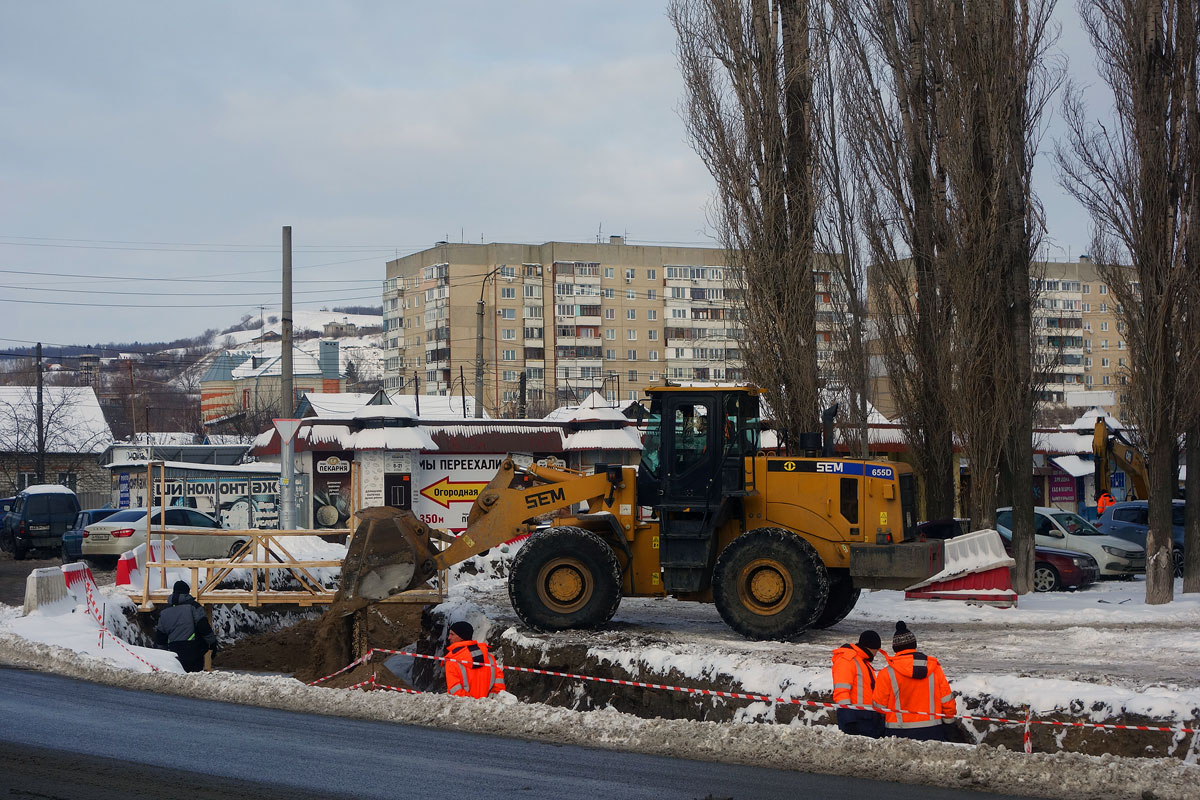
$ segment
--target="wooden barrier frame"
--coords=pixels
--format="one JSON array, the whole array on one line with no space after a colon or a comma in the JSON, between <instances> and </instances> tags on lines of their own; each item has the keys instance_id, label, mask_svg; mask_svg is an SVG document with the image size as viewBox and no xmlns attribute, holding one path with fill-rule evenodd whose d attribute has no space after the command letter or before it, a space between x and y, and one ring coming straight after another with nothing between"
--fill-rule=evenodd
<instances>
[{"instance_id":1,"label":"wooden barrier frame","mask_svg":"<svg viewBox=\"0 0 1200 800\"><path fill-rule=\"evenodd\" d=\"M290 604L304 607L332 603L336 590L325 589L309 569L320 567L342 567L342 560L300 560L291 555L283 542L289 537L321 535L318 531L261 529L239 530L220 529L187 531L188 535L213 536L246 539L243 546L228 559L166 560L165 542L168 531L165 524L166 506L160 506L159 527L153 527L152 520L147 520L146 548L141 595L132 595L142 611L152 610L156 605L168 603L171 593L167 585L167 569L186 569L190 571L192 595L201 604L243 604L255 607L266 604ZM449 575L443 572L438 574L435 588L407 590L380 602L391 603L441 603ZM235 569L251 569L251 585L249 590L215 589ZM302 588L298 590L270 590L270 570L282 570L292 575ZM147 514L152 507L153 467L160 467L160 505L165 496L165 463L150 461L147 465ZM155 535L159 536L161 560L151 561L150 543ZM152 591L150 574L153 569L159 572L158 588ZM352 503L357 506L355 492L351 492ZM260 579L265 588L259 589ZM205 579L201 582L201 569Z\"/></svg>"}]
</instances>

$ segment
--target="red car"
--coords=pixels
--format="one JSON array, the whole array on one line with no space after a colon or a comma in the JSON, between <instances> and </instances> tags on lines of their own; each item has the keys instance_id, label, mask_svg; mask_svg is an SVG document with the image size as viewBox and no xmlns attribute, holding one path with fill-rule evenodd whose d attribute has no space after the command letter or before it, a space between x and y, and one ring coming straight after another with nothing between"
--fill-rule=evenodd
<instances>
[{"instance_id":1,"label":"red car","mask_svg":"<svg viewBox=\"0 0 1200 800\"><path fill-rule=\"evenodd\" d=\"M1035 547L1034 590L1038 592L1056 591L1064 589L1082 589L1094 583L1099 579L1099 565L1091 555L1074 551L1038 546ZM1011 557L1012 553L1011 534L1001 531L1000 534Z\"/></svg>"}]
</instances>

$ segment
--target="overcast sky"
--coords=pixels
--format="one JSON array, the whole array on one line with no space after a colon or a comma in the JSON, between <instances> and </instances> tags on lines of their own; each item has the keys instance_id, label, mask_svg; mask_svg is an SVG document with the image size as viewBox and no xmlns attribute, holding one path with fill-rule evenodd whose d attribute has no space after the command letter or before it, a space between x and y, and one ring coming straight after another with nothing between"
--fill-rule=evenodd
<instances>
[{"instance_id":1,"label":"overcast sky","mask_svg":"<svg viewBox=\"0 0 1200 800\"><path fill-rule=\"evenodd\" d=\"M0 109L0 349L32 342L72 343L170 339L228 326L261 304L278 307L278 285L278 281L280 227L294 226L297 308L378 302L385 259L430 246L437 240L496 241L594 240L599 230L645 243L711 243L705 213L713 182L687 143L678 111L682 91L664 2L329 2L9 2L0 17ZM1038 171L1038 190L1048 210L1052 258L1077 257L1087 242L1088 224L1078 206L1058 189L1048 154L1056 131L1051 128ZM1072 3L1063 3L1061 49L1079 80L1097 81Z\"/></svg>"}]
</instances>

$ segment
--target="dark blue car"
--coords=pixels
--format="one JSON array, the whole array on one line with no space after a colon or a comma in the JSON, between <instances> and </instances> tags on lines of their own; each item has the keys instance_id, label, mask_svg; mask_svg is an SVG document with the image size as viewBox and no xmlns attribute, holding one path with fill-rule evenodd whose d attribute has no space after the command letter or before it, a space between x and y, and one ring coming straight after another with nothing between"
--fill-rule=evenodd
<instances>
[{"instance_id":1,"label":"dark blue car","mask_svg":"<svg viewBox=\"0 0 1200 800\"><path fill-rule=\"evenodd\" d=\"M1106 534L1145 546L1148 530L1148 501L1141 500L1116 503L1107 508L1093 526ZM1172 536L1173 544L1172 553L1175 577L1182 577L1184 561L1184 525L1185 503L1180 500L1174 500L1172 510Z\"/></svg>"},{"instance_id":2,"label":"dark blue car","mask_svg":"<svg viewBox=\"0 0 1200 800\"><path fill-rule=\"evenodd\" d=\"M81 551L83 534L83 530L86 526L107 518L119 510L114 508L101 508L80 511L70 528L62 535L61 559L64 564L79 561L82 557Z\"/></svg>"}]
</instances>

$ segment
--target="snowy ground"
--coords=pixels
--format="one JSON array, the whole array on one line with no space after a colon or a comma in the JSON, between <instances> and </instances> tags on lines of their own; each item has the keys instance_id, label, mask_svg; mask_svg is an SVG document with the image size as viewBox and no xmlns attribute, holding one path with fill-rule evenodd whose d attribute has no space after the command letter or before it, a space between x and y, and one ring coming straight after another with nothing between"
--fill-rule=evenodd
<instances>
[{"instance_id":1,"label":"snowy ground","mask_svg":"<svg viewBox=\"0 0 1200 800\"><path fill-rule=\"evenodd\" d=\"M667 600L625 600L608 631L537 635L517 626L502 579L485 575L459 577L443 610L451 618L470 618L479 636L547 650L563 641L585 646L589 655L631 668L701 677L730 676L746 691L794 698L830 691L829 651L867 627L877 629L888 644L895 619L905 619L916 633L920 649L941 658L955 690L966 695L987 695L1042 711L1074 705L1080 718L1142 714L1169 724L1200 717L1200 597L1179 595L1169 606L1146 607L1142 582L1102 584L1083 592L1023 597L1019 609L1002 610L923 601L906 602L895 591L865 594L850 618L829 631L811 632L794 644L744 641L726 628L713 607ZM129 687L300 710L458 728L488 733L715 760L1054 797L1200 798L1199 736L1181 736L1175 759L1138 759L1058 753L1022 754L995 747L861 740L827 727L649 720L610 710L580 712L534 704L512 705L489 701L467 702L439 695L364 694L304 687L290 678L217 673L180 676L163 651L97 645L98 627L84 604L73 598L23 618L19 609L0 606L0 660ZM110 629L125 634L120 609L127 600L111 586L99 591ZM770 719L770 708L748 707L741 721ZM139 657L166 669L152 674Z\"/></svg>"}]
</instances>

